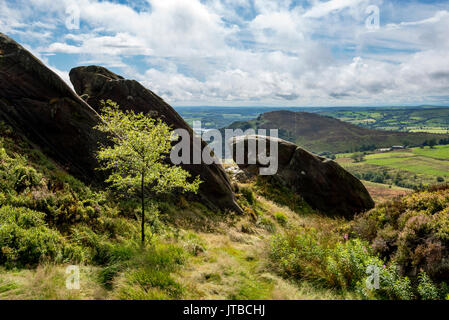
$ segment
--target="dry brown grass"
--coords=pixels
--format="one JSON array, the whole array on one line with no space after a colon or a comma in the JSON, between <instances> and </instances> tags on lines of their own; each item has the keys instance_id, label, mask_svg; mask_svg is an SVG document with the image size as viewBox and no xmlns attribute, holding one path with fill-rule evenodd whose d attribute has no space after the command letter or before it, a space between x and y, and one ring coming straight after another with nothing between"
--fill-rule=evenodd
<instances>
[{"instance_id":1,"label":"dry brown grass","mask_svg":"<svg viewBox=\"0 0 449 320\"><path fill-rule=\"evenodd\" d=\"M390 185L381 184L368 181L362 181L368 191L376 204L397 198L413 192L412 189L403 188L395 186L388 187Z\"/></svg>"},{"instance_id":2,"label":"dry brown grass","mask_svg":"<svg viewBox=\"0 0 449 320\"><path fill-rule=\"evenodd\" d=\"M196 233L204 247L204 252L192 257L177 277L188 290L185 299L273 299L278 300L301 299L341 299L345 298L331 290L317 288L306 282L294 283L279 276L269 257L271 233L259 223L262 218L271 220L276 228L276 232L283 233L298 226L304 226L313 227L324 232L345 226L346 221L318 215L299 215L288 208L280 206L256 194L257 206L263 210L263 216L256 221L249 215L234 218L231 223L224 223L220 225L221 232L208 233L204 232ZM277 221L275 215L280 213L285 216L287 221L285 224ZM240 187L251 187L251 184L241 184Z\"/></svg>"},{"instance_id":3,"label":"dry brown grass","mask_svg":"<svg viewBox=\"0 0 449 320\"><path fill-rule=\"evenodd\" d=\"M89 300L93 299L95 300L107 298L107 293L96 280L96 268L85 266L80 266L80 290L68 290L66 287L66 281L67 275L65 274L66 266L62 265L57 265L47 264L38 266L35 270L10 271L4 270L0 273L0 299L9 300Z\"/></svg>"},{"instance_id":4,"label":"dry brown grass","mask_svg":"<svg viewBox=\"0 0 449 320\"><path fill-rule=\"evenodd\" d=\"M314 228L326 236L319 237L325 241L335 241L335 237L344 234L348 221L310 213L300 214L255 194L255 203L251 209L253 214L238 215L232 214L217 215L199 206L187 205L183 207L177 204L167 208L167 213L171 215L168 223L178 236L170 239L190 254L183 266L171 275L184 287L181 299L340 299L347 298L329 289L319 288L305 281L295 282L283 278L277 273L277 269L270 258L270 241L274 233L286 233L298 227ZM131 298L156 299L165 296L161 293L153 292L140 292L138 287L128 284L123 274L119 274L111 290L105 289L100 283L98 275L100 269L85 266L81 267L81 290L73 291L65 289L65 265L41 265L37 269L16 271L0 270L0 299L115 299L124 297L122 290L128 290ZM238 186L253 189L253 183ZM267 228L267 223L274 228Z\"/></svg>"}]
</instances>

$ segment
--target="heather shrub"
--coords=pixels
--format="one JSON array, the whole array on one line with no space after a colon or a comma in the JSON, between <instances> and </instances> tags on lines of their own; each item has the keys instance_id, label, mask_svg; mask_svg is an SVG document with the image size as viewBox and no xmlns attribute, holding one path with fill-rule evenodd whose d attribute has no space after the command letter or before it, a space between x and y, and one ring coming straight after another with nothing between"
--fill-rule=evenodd
<instances>
[{"instance_id":1,"label":"heather shrub","mask_svg":"<svg viewBox=\"0 0 449 320\"><path fill-rule=\"evenodd\" d=\"M284 213L280 212L275 212L274 215L275 218L278 223L282 225L286 225L288 220Z\"/></svg>"},{"instance_id":2,"label":"heather shrub","mask_svg":"<svg viewBox=\"0 0 449 320\"><path fill-rule=\"evenodd\" d=\"M327 263L328 277L328 282L335 287L356 291L363 299L384 299L409 300L414 298L414 290L410 279L401 275L395 264L388 265L373 252L368 243L359 239L352 239L342 243L338 243L335 248L330 250ZM372 284L373 277L378 277L378 287L373 288L368 286L368 282Z\"/></svg>"},{"instance_id":3,"label":"heather shrub","mask_svg":"<svg viewBox=\"0 0 449 320\"><path fill-rule=\"evenodd\" d=\"M10 157L3 146L3 140L0 140L0 190L6 193L14 191L21 192L29 188L37 186L40 182L43 176L37 172L33 167L27 165L27 161L23 156L15 155L14 157Z\"/></svg>"},{"instance_id":4,"label":"heather shrub","mask_svg":"<svg viewBox=\"0 0 449 320\"><path fill-rule=\"evenodd\" d=\"M33 266L46 259L62 262L73 261L81 261L83 258L83 253L80 248L69 243L64 239L60 233L55 230L49 228L44 221L44 214L25 208L19 208L8 206L4 206L0 208L0 264L10 267L17 266Z\"/></svg>"},{"instance_id":5,"label":"heather shrub","mask_svg":"<svg viewBox=\"0 0 449 320\"><path fill-rule=\"evenodd\" d=\"M275 232L276 230L276 226L272 219L269 218L264 216L260 216L257 221L257 225L258 225L270 232Z\"/></svg>"},{"instance_id":6,"label":"heather shrub","mask_svg":"<svg viewBox=\"0 0 449 320\"><path fill-rule=\"evenodd\" d=\"M293 211L300 213L308 213L313 211L303 198L296 193L291 190L274 179L267 176L264 177L260 176L257 179L255 186L257 193L281 205L289 207Z\"/></svg>"},{"instance_id":7,"label":"heather shrub","mask_svg":"<svg viewBox=\"0 0 449 320\"><path fill-rule=\"evenodd\" d=\"M282 274L286 276L292 277L297 279L302 278L310 280L315 280L324 278L326 267L326 260L327 250L319 244L317 233L315 229L301 229L296 232L292 232L285 235L278 234L273 237L271 243L271 258L276 263Z\"/></svg>"},{"instance_id":8,"label":"heather shrub","mask_svg":"<svg viewBox=\"0 0 449 320\"><path fill-rule=\"evenodd\" d=\"M416 279L421 269L434 281L448 281L449 274L449 188L445 186L430 190L416 192L399 199L382 204L356 218L353 227L354 234L370 242L375 253L398 264L402 273Z\"/></svg>"},{"instance_id":9,"label":"heather shrub","mask_svg":"<svg viewBox=\"0 0 449 320\"><path fill-rule=\"evenodd\" d=\"M332 249L328 250L327 261L326 260L328 275L327 281L332 285L340 288L355 287L359 281L365 278L366 274L366 270L368 266L383 267L383 262L378 257L374 256L367 243L357 239L352 239L343 243L339 243Z\"/></svg>"},{"instance_id":10,"label":"heather shrub","mask_svg":"<svg viewBox=\"0 0 449 320\"><path fill-rule=\"evenodd\" d=\"M15 224L22 228L28 229L34 227L44 226L45 224L44 220L45 214L41 212L34 211L26 208L19 208L8 206L2 206L0 209L0 221L4 224Z\"/></svg>"},{"instance_id":11,"label":"heather shrub","mask_svg":"<svg viewBox=\"0 0 449 320\"><path fill-rule=\"evenodd\" d=\"M418 292L423 300L435 300L440 298L440 293L438 289L427 275L426 273L422 272L418 275L419 283L417 290L418 288Z\"/></svg>"},{"instance_id":12,"label":"heather shrub","mask_svg":"<svg viewBox=\"0 0 449 320\"><path fill-rule=\"evenodd\" d=\"M33 168L22 164L18 164L13 168L13 172L14 190L20 192L28 188L33 187L38 185L42 178L42 176Z\"/></svg>"},{"instance_id":13,"label":"heather shrub","mask_svg":"<svg viewBox=\"0 0 449 320\"><path fill-rule=\"evenodd\" d=\"M250 188L246 187L242 187L240 190L240 192L249 205L253 205L255 203L256 199L254 193Z\"/></svg>"},{"instance_id":14,"label":"heather shrub","mask_svg":"<svg viewBox=\"0 0 449 320\"><path fill-rule=\"evenodd\" d=\"M275 235L271 242L271 258L282 275L295 280L309 280L319 285L343 291L353 292L365 299L401 299L406 300L415 298L415 290L410 279L401 275L396 264L387 265L373 250L368 242L358 239L351 239L341 242L319 241L324 240L315 229L301 229L286 235ZM377 272L379 288L369 288L367 283L372 275L369 270Z\"/></svg>"}]
</instances>

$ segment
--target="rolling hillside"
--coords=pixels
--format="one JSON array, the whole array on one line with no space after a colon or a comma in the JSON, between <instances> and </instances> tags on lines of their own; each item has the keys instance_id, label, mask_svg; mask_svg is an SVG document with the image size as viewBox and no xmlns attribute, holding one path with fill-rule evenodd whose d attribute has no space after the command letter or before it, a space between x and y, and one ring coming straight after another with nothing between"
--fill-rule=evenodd
<instances>
[{"instance_id":1,"label":"rolling hillside","mask_svg":"<svg viewBox=\"0 0 449 320\"><path fill-rule=\"evenodd\" d=\"M441 139L447 139L449 136L441 134L395 132L375 130L364 128L333 118L312 113L285 111L272 111L260 115L257 119L241 122L235 122L227 128L235 129L239 128L245 130L250 128L257 129L279 129L279 137L297 144L313 152L324 152L326 151L335 153L353 151L366 150L375 148L388 147L395 145L420 145L427 140L435 139L437 142Z\"/></svg>"},{"instance_id":2,"label":"rolling hillside","mask_svg":"<svg viewBox=\"0 0 449 320\"><path fill-rule=\"evenodd\" d=\"M359 178L370 181L384 184L416 189L421 187L449 181L449 145L442 145L433 147L421 147L398 150L387 152L367 152L361 159L356 161L352 158L353 154L338 154L336 161L347 170Z\"/></svg>"},{"instance_id":3,"label":"rolling hillside","mask_svg":"<svg viewBox=\"0 0 449 320\"><path fill-rule=\"evenodd\" d=\"M327 110L319 114L333 117L341 120L347 122L367 128L372 129L407 132L449 133L449 108L418 106L420 107L411 107L406 109L402 108L378 108L374 109L370 108L361 109Z\"/></svg>"}]
</instances>

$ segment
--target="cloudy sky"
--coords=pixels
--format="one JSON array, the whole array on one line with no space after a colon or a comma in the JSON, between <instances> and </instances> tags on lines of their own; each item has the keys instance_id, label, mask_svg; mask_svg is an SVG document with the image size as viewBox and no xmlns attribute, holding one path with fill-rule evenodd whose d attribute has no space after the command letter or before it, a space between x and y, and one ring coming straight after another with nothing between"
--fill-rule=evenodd
<instances>
[{"instance_id":1,"label":"cloudy sky","mask_svg":"<svg viewBox=\"0 0 449 320\"><path fill-rule=\"evenodd\" d=\"M415 105L422 104L449 105L449 1L316 0L306 1L282 0L141 0L134 1L59 0L0 0L0 31L10 36L30 50L67 81L70 69L75 66L95 64L102 65L127 78L136 79L174 105L249 106Z\"/></svg>"}]
</instances>

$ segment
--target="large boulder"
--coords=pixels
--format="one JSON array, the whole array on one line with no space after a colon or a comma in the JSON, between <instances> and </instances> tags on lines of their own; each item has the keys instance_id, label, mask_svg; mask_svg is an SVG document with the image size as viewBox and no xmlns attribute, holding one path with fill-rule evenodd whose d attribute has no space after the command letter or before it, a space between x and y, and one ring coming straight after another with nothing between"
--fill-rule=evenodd
<instances>
[{"instance_id":1,"label":"large boulder","mask_svg":"<svg viewBox=\"0 0 449 320\"><path fill-rule=\"evenodd\" d=\"M0 33L0 120L7 122L19 134L23 136L76 177L88 183L101 183L105 177L98 169L98 163L94 155L99 142L106 143L108 138L102 133L92 128L102 120L94 109L84 100L79 97L63 80L29 52L12 39ZM135 81L125 80L101 67L95 67L102 72L84 73L86 78L78 77L81 82L73 81L77 90L88 87L90 96L87 100L97 108L99 99L112 99L127 107L132 106L122 101L132 101L136 111L153 111L176 128L190 128L175 111L158 97ZM204 182L201 186L200 196L204 203L212 209L242 211L237 204L229 180L221 166L215 165L184 166L195 176L199 174ZM98 90L99 86L106 91L99 90L105 95L96 100L94 95ZM108 81L113 81L117 86L108 87ZM74 74L84 74L71 72L72 78Z\"/></svg>"},{"instance_id":2,"label":"large boulder","mask_svg":"<svg viewBox=\"0 0 449 320\"><path fill-rule=\"evenodd\" d=\"M76 92L91 106L98 111L101 107L101 100L105 101L109 99L115 102L124 110L132 110L160 118L174 129L184 129L188 131L190 136L190 142L191 154L198 152L196 144L193 144L193 130L174 109L161 98L135 80L128 80L100 66L88 66L75 68L70 71L70 78L74 86ZM190 172L194 176L199 175L203 182L200 186L199 196L203 202L211 208L224 209L228 209L239 213L243 211L236 202L230 181L222 166L217 164L182 164L182 167ZM201 141L201 152L207 146L206 142Z\"/></svg>"},{"instance_id":3,"label":"large boulder","mask_svg":"<svg viewBox=\"0 0 449 320\"><path fill-rule=\"evenodd\" d=\"M278 138L255 135L232 137L230 144L235 161L236 150L242 148L246 154L250 153L247 146L264 143L270 156L274 156L270 149L270 143L276 143L278 148L278 171L272 175L265 176L266 179L279 183L288 187L294 192L298 194L313 208L325 214L343 216L351 219L355 214L365 211L374 207L374 202L362 182L345 170L336 162L313 154L299 147L294 144ZM255 156L256 164L250 164L246 156L243 163L238 163L240 168L251 174L258 174L260 169L268 165L261 165L259 150Z\"/></svg>"},{"instance_id":4,"label":"large boulder","mask_svg":"<svg viewBox=\"0 0 449 320\"><path fill-rule=\"evenodd\" d=\"M98 114L69 87L63 80L29 52L13 40L0 32L0 119L11 125L17 133L27 138L38 147L74 175L86 181L92 181L94 170L98 164L93 155L99 141L106 139L104 135L91 128L101 120Z\"/></svg>"}]
</instances>

